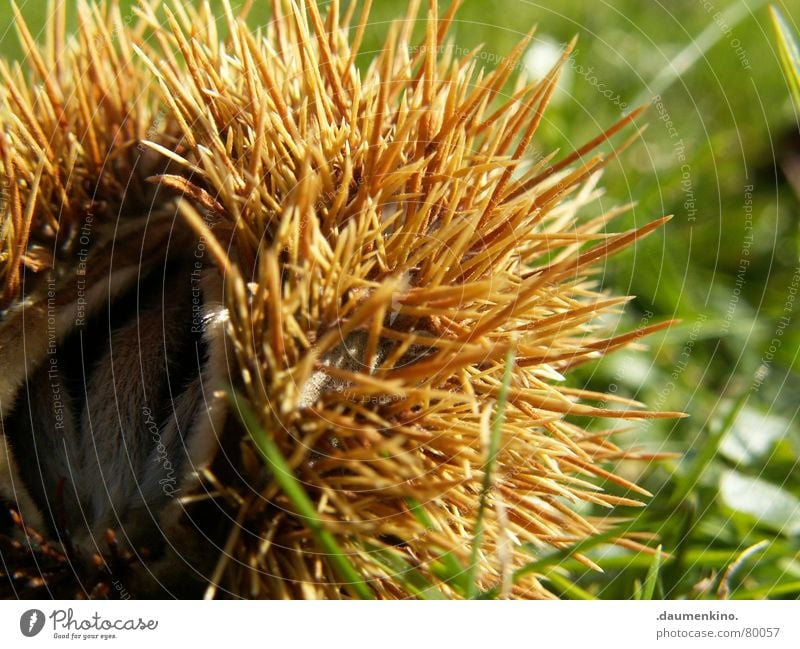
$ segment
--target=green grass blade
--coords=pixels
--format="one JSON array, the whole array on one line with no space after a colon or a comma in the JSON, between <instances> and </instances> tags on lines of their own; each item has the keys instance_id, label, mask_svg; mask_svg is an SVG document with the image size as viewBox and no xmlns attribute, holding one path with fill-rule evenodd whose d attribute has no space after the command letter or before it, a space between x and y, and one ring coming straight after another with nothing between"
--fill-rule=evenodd
<instances>
[{"instance_id":1,"label":"green grass blade","mask_svg":"<svg viewBox=\"0 0 800 649\"><path fill-rule=\"evenodd\" d=\"M471 549L468 577L468 597L473 598L478 595L477 580L478 554L482 543L484 518L489 494L491 489L493 471L500 445L500 441L509 388L515 362L515 354L512 346L506 355L504 374L498 397L497 408L491 431L488 455L486 463Z\"/></svg>"},{"instance_id":2,"label":"green grass blade","mask_svg":"<svg viewBox=\"0 0 800 649\"><path fill-rule=\"evenodd\" d=\"M408 563L401 555L388 549L368 545L366 547L373 561L380 565L391 575L392 579L403 586L407 591L420 599L429 600L443 600L448 598L419 571Z\"/></svg>"},{"instance_id":3,"label":"green grass blade","mask_svg":"<svg viewBox=\"0 0 800 649\"><path fill-rule=\"evenodd\" d=\"M554 567L562 566L576 554L582 554L595 547L611 542L615 539L636 531L646 531L650 529L652 524L636 519L625 526L585 538L574 545L564 549L554 551L517 569L513 575L512 580L515 584L524 577L530 574L546 574ZM479 596L480 599L492 599L498 595L498 590L494 588L486 591ZM575 568L586 568L576 561ZM522 547L527 549L527 545Z\"/></svg>"},{"instance_id":4,"label":"green grass blade","mask_svg":"<svg viewBox=\"0 0 800 649\"><path fill-rule=\"evenodd\" d=\"M634 521L625 526L590 536L572 546L548 554L534 561L519 568L515 573L515 581L531 573L540 573L553 566L559 566L576 554L582 554L595 547L611 542L616 539L636 531L649 531L651 524Z\"/></svg>"},{"instance_id":5,"label":"green grass blade","mask_svg":"<svg viewBox=\"0 0 800 649\"><path fill-rule=\"evenodd\" d=\"M800 46L796 37L778 8L772 5L770 11L773 24L778 40L781 63L794 101L800 111Z\"/></svg>"},{"instance_id":6,"label":"green grass blade","mask_svg":"<svg viewBox=\"0 0 800 649\"><path fill-rule=\"evenodd\" d=\"M292 504L299 518L312 533L319 546L326 554L325 558L344 582L346 587L361 599L374 599L374 594L339 545L318 514L310 498L296 477L277 446L260 425L254 413L233 390L229 394L233 408L239 415L246 429L264 458L276 481Z\"/></svg>"},{"instance_id":7,"label":"green grass blade","mask_svg":"<svg viewBox=\"0 0 800 649\"><path fill-rule=\"evenodd\" d=\"M444 551L429 567L431 572L462 596L466 596L469 589L468 584L468 570L461 564L456 556L451 551ZM424 526L426 530L431 530L436 527L421 503L409 497L406 502L412 514L418 522Z\"/></svg>"},{"instance_id":8,"label":"green grass blade","mask_svg":"<svg viewBox=\"0 0 800 649\"><path fill-rule=\"evenodd\" d=\"M545 577L560 592L561 596L569 599L580 600L596 600L597 598L587 591L580 587L569 579L554 571L547 574Z\"/></svg>"},{"instance_id":9,"label":"green grass blade","mask_svg":"<svg viewBox=\"0 0 800 649\"><path fill-rule=\"evenodd\" d=\"M720 550L703 547L686 551L685 562L697 568L718 568L735 560L738 555L738 551L724 549ZM644 553L627 553L614 556L602 558L602 568L607 571L621 571L630 570L639 572L649 569L653 560L652 556ZM576 560L571 558L567 558L558 565L571 572L592 570ZM662 554L661 568L663 573L663 568L674 559L666 560Z\"/></svg>"},{"instance_id":10,"label":"green grass blade","mask_svg":"<svg viewBox=\"0 0 800 649\"><path fill-rule=\"evenodd\" d=\"M663 593L663 589L659 588L660 582L660 574L662 554L662 547L659 545L648 570L641 594L641 600L653 600L660 589Z\"/></svg>"},{"instance_id":11,"label":"green grass blade","mask_svg":"<svg viewBox=\"0 0 800 649\"><path fill-rule=\"evenodd\" d=\"M757 600L767 598L787 598L792 595L800 598L800 580L790 581L790 582L771 584L761 587L748 590L742 589L733 593L732 599L737 600Z\"/></svg>"}]
</instances>

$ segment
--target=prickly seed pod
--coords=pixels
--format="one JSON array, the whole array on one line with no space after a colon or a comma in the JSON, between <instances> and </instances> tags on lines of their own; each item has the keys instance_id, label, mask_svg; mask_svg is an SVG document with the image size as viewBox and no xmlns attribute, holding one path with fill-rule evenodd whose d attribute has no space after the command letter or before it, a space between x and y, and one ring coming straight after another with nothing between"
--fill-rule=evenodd
<instances>
[{"instance_id":1,"label":"prickly seed pod","mask_svg":"<svg viewBox=\"0 0 800 649\"><path fill-rule=\"evenodd\" d=\"M623 399L564 386L564 373L665 325L606 338L596 325L597 315L618 309L627 299L604 295L592 275L600 262L662 225L664 219L615 235L606 226L624 207L584 220L577 215L596 198L599 172L611 157L594 151L636 120L637 110L570 155L533 160L527 155L566 57L540 82L518 82L510 98L502 94L531 35L490 71L480 70L474 53L458 59L445 37L458 3L441 16L430 2L422 42L411 41L419 2L389 30L385 46L364 72L354 65L369 13L333 3L324 17L314 3L275 2L271 23L255 32L225 4L227 38L221 39L211 9L142 1L133 21L122 19L117 3L80 8L79 33L66 40L61 9L43 49L20 27L29 69L3 65L1 166L9 188L3 224L0 406L4 422L3 498L20 511L15 527L37 529L33 548L54 564L82 565L80 589L88 595L109 594L108 582L123 573L128 591L251 597L411 597L428 586L454 598L489 589L516 597L550 597L546 582L519 569L537 554L612 530L620 507L637 506L643 490L607 470L608 461L651 457L617 448L608 430L580 426L587 419L664 417ZM30 553L6 535L23 569L11 584L39 592L57 579L34 576ZM608 509L609 516L578 514L582 502ZM612 542L637 550L636 539L610 536ZM633 493L623 496L607 493L608 482Z\"/></svg>"}]
</instances>

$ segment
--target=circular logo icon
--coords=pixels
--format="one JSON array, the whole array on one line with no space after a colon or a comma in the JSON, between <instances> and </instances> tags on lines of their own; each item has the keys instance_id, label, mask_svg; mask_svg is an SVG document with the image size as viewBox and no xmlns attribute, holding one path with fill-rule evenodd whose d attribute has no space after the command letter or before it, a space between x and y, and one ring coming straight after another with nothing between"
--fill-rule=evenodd
<instances>
[{"instance_id":1,"label":"circular logo icon","mask_svg":"<svg viewBox=\"0 0 800 649\"><path fill-rule=\"evenodd\" d=\"M20 621L20 629L23 635L27 637L32 637L37 635L43 629L45 622L45 615L41 610L35 609L26 610L21 616Z\"/></svg>"}]
</instances>

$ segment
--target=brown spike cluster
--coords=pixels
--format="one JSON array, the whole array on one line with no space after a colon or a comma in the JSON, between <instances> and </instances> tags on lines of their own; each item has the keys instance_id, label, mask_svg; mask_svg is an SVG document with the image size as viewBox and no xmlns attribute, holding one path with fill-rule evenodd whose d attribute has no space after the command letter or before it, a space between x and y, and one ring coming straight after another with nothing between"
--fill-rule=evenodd
<instances>
[{"instance_id":1,"label":"brown spike cluster","mask_svg":"<svg viewBox=\"0 0 800 649\"><path fill-rule=\"evenodd\" d=\"M565 387L564 373L665 325L606 339L595 320L627 301L600 292L593 274L604 260L665 223L662 218L636 230L612 234L605 228L624 207L583 220L577 214L596 198L599 172L610 157L593 151L641 115L637 110L561 161L530 159L529 150L571 45L557 66L540 82L518 81L510 98L504 94L530 35L492 71L480 70L475 53L458 59L446 37L457 3L439 17L436 1L429 4L422 41L410 39L418 4L388 30L385 46L364 71L355 65L370 10L340 9L338 1L322 16L314 2L274 1L272 22L256 32L225 3L225 40L208 4L141 2L132 26L122 19L116 2L81 9L78 36L65 42L63 16L55 22L46 48L38 49L23 26L20 31L28 52L27 72L2 64L0 165L10 187L2 240L4 301L18 299L22 263L34 273L67 258L86 209L101 209L110 217L176 207L206 248L224 281L228 365L225 380L256 416L259 430L276 445L324 526L375 596L393 598L415 595L387 565L385 552L450 597L466 592L441 578L441 562L454 560L467 571L474 557L479 590L506 583L508 595L548 598L547 584L531 573L509 585L507 577L538 553L566 547L613 528L617 507L639 506L642 489L603 468L608 462L644 456L619 449L604 430L579 425L591 419L668 417L619 398ZM240 438L239 482L207 475L233 511L231 529L208 589L248 597L343 597L351 593L319 543L319 530L296 511L296 503L270 474L235 411ZM486 478L494 421L502 422L492 473ZM585 502L610 510L607 518L576 513ZM480 548L471 552L479 509L484 511ZM620 497L603 489L609 482L633 493ZM507 390L501 389L508 360L513 361ZM501 391L508 398L501 418L497 406ZM640 550L630 537L613 541Z\"/></svg>"},{"instance_id":2,"label":"brown spike cluster","mask_svg":"<svg viewBox=\"0 0 800 649\"><path fill-rule=\"evenodd\" d=\"M0 241L0 279L3 283L2 307L8 306L20 291L20 276L23 265L35 272L56 266L55 257L68 258L79 247L80 229L89 217L107 221L116 217L123 202L142 211L149 208L154 189L146 186L144 168L153 163L136 148L143 139L159 140L168 125L164 115L156 112L156 87L144 81L142 61L136 60L132 45L140 40L145 24L141 19L134 26L124 22L118 4L79 4L79 30L68 40L65 30L66 2L52 3L46 46L38 47L15 5L15 25L26 52L24 67L0 60L0 124L0 165L7 190Z\"/></svg>"}]
</instances>

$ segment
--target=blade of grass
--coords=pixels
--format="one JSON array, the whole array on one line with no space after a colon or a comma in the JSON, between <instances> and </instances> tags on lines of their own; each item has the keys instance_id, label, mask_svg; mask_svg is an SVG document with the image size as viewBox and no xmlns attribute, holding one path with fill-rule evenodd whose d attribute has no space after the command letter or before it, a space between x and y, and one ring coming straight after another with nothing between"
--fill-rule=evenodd
<instances>
[{"instance_id":1,"label":"blade of grass","mask_svg":"<svg viewBox=\"0 0 800 649\"><path fill-rule=\"evenodd\" d=\"M640 599L645 600L653 600L658 591L664 591L660 586L660 573L662 558L662 546L659 545L647 572Z\"/></svg>"},{"instance_id":2,"label":"blade of grass","mask_svg":"<svg viewBox=\"0 0 800 649\"><path fill-rule=\"evenodd\" d=\"M552 552L517 569L513 574L512 581L516 583L525 576L535 573L546 574L549 568L561 566L575 554L582 554L593 548L610 542L615 539L636 531L648 531L652 525L637 519L620 528L617 528L586 538L572 546ZM481 594L479 598L484 599L491 599L497 596L499 592L495 587ZM536 549L524 544L523 548L532 552ZM577 568L586 568L583 564L575 562Z\"/></svg>"},{"instance_id":3,"label":"blade of grass","mask_svg":"<svg viewBox=\"0 0 800 649\"><path fill-rule=\"evenodd\" d=\"M795 104L800 111L800 46L797 39L779 9L771 4L770 9L772 22L778 39L780 59Z\"/></svg>"},{"instance_id":4,"label":"blade of grass","mask_svg":"<svg viewBox=\"0 0 800 649\"><path fill-rule=\"evenodd\" d=\"M695 492L691 492L681 501L675 505L666 504L672 510L665 516L663 524L664 534L672 539L670 543L673 559L662 573L662 582L665 592L665 597L669 598L678 591L678 587L687 576L688 553L699 531L699 525L707 510L700 511L698 504L698 496Z\"/></svg>"},{"instance_id":5,"label":"blade of grass","mask_svg":"<svg viewBox=\"0 0 800 649\"><path fill-rule=\"evenodd\" d=\"M634 570L639 571L647 569L652 565L653 557L644 553L632 554L626 553L602 558L602 568L606 571L615 571ZM717 567L728 564L735 559L738 553L730 550L716 550L701 548L686 552L686 561L696 567ZM577 560L568 558L559 565L570 572L578 571L595 572ZM662 555L662 568L670 562Z\"/></svg>"},{"instance_id":6,"label":"blade of grass","mask_svg":"<svg viewBox=\"0 0 800 649\"><path fill-rule=\"evenodd\" d=\"M471 548L468 577L468 597L473 598L478 595L477 580L478 556L482 544L484 519L489 494L492 484L492 475L497 455L499 451L501 434L508 393L515 361L515 353L512 345L506 355L504 374L498 397L496 414L492 426L489 443L488 457L486 462Z\"/></svg>"},{"instance_id":7,"label":"blade of grass","mask_svg":"<svg viewBox=\"0 0 800 649\"><path fill-rule=\"evenodd\" d=\"M404 586L406 590L422 600L443 600L448 598L418 570L408 564L402 556L390 550L367 544L366 548L369 552L372 559L390 573L393 579Z\"/></svg>"},{"instance_id":8,"label":"blade of grass","mask_svg":"<svg viewBox=\"0 0 800 649\"><path fill-rule=\"evenodd\" d=\"M740 589L733 593L732 599L737 600L756 600L768 597L779 598L784 598L789 595L796 594L800 594L800 579L794 581L776 584L772 584L762 587L748 590Z\"/></svg>"},{"instance_id":9,"label":"blade of grass","mask_svg":"<svg viewBox=\"0 0 800 649\"><path fill-rule=\"evenodd\" d=\"M429 567L432 573L451 587L462 596L466 596L468 589L468 571L452 552L444 551ZM427 531L435 528L434 523L421 503L412 498L408 498L406 502L412 514L418 522L424 526Z\"/></svg>"},{"instance_id":10,"label":"blade of grass","mask_svg":"<svg viewBox=\"0 0 800 649\"><path fill-rule=\"evenodd\" d=\"M293 506L299 518L312 533L319 546L326 554L326 558L340 577L345 581L344 585L360 599L374 599L374 594L343 551L334 537L318 514L310 498L301 484L296 478L277 445L266 433L258 422L256 416L235 391L231 390L229 396L233 408L239 415L247 431L264 458L276 481Z\"/></svg>"},{"instance_id":11,"label":"blade of grass","mask_svg":"<svg viewBox=\"0 0 800 649\"><path fill-rule=\"evenodd\" d=\"M547 568L554 566L561 566L566 561L577 554L582 554L598 546L609 543L616 539L635 532L650 531L652 524L637 518L624 526L612 529L602 533L593 535L584 539L572 546L548 554L518 569L515 573L515 580L532 573L542 572ZM583 565L576 561L576 565ZM528 546L523 546L528 550Z\"/></svg>"},{"instance_id":12,"label":"blade of grass","mask_svg":"<svg viewBox=\"0 0 800 649\"><path fill-rule=\"evenodd\" d=\"M577 585L567 578L554 571L544 576L553 584L563 597L578 600L596 600L597 598L587 591Z\"/></svg>"}]
</instances>

